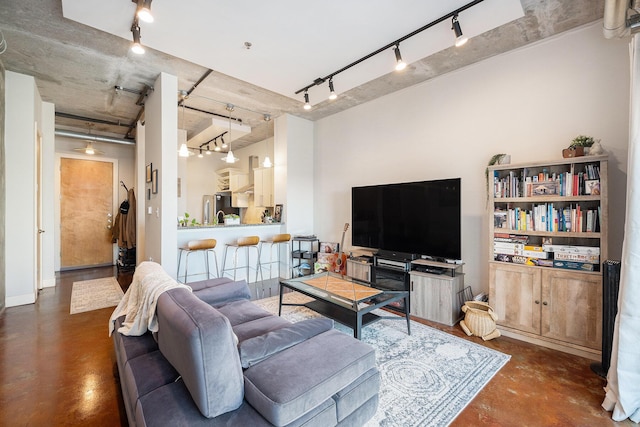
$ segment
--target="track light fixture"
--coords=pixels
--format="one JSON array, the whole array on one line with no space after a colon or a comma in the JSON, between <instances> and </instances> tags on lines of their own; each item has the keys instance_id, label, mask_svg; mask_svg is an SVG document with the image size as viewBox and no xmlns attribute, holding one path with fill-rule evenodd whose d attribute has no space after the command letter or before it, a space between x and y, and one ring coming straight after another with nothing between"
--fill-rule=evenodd
<instances>
[{"instance_id":1,"label":"track light fixture","mask_svg":"<svg viewBox=\"0 0 640 427\"><path fill-rule=\"evenodd\" d=\"M199 158L203 158L204 157L202 152L202 148L200 148L199 151L198 156Z\"/></svg>"},{"instance_id":2,"label":"track light fixture","mask_svg":"<svg viewBox=\"0 0 640 427\"><path fill-rule=\"evenodd\" d=\"M394 49L394 50L396 61L395 71L401 71L405 69L407 65L403 60L401 54L399 47L399 44L397 44Z\"/></svg>"},{"instance_id":3,"label":"track light fixture","mask_svg":"<svg viewBox=\"0 0 640 427\"><path fill-rule=\"evenodd\" d=\"M305 90L304 95L304 102L305 100L304 108L305 110L309 110L311 109L311 105L310 105L308 92L309 91Z\"/></svg>"},{"instance_id":4,"label":"track light fixture","mask_svg":"<svg viewBox=\"0 0 640 427\"><path fill-rule=\"evenodd\" d=\"M179 153L178 151L180 157L189 157L189 150L186 143L182 143L179 149Z\"/></svg>"},{"instance_id":5,"label":"track light fixture","mask_svg":"<svg viewBox=\"0 0 640 427\"><path fill-rule=\"evenodd\" d=\"M337 95L334 89L333 81L333 77L332 76L329 80L329 88L330 94L328 98L331 100L335 100L337 97Z\"/></svg>"},{"instance_id":6,"label":"track light fixture","mask_svg":"<svg viewBox=\"0 0 640 427\"><path fill-rule=\"evenodd\" d=\"M220 136L221 140L221 144L222 148L225 148L225 150L228 146L225 141L223 135Z\"/></svg>"},{"instance_id":7,"label":"track light fixture","mask_svg":"<svg viewBox=\"0 0 640 427\"><path fill-rule=\"evenodd\" d=\"M136 13L138 18L143 21L148 23L152 23L154 21L154 17L151 13L151 4L152 0L137 0L138 8Z\"/></svg>"},{"instance_id":8,"label":"track light fixture","mask_svg":"<svg viewBox=\"0 0 640 427\"><path fill-rule=\"evenodd\" d=\"M452 17L452 30L454 31L456 39L455 40L455 47L459 47L465 44L468 40L468 38L464 36L462 32L461 27L458 21L458 16L457 14Z\"/></svg>"},{"instance_id":9,"label":"track light fixture","mask_svg":"<svg viewBox=\"0 0 640 427\"><path fill-rule=\"evenodd\" d=\"M140 28L137 19L133 23L131 29L133 36L133 43L131 46L131 51L137 54L144 54L145 50L141 44Z\"/></svg>"},{"instance_id":10,"label":"track light fixture","mask_svg":"<svg viewBox=\"0 0 640 427\"><path fill-rule=\"evenodd\" d=\"M308 97L307 92L309 88L320 85L329 80L330 92L332 89L332 78L337 75L357 65L374 56L393 48L396 58L396 70L400 70L406 68L406 63L403 61L400 53L399 44L404 41L436 25L444 22L452 18L452 28L456 34L456 46L459 46L466 41L466 37L462 36L462 32L459 24L457 20L458 14L471 8L485 0L474 0L452 11L398 39L380 48L333 72L324 77L317 78L311 83L295 92L296 95L304 92L305 96L305 109L309 109L312 107L308 103Z\"/></svg>"},{"instance_id":11,"label":"track light fixture","mask_svg":"<svg viewBox=\"0 0 640 427\"><path fill-rule=\"evenodd\" d=\"M207 145L206 150L206 152L204 152L208 155L211 155L211 151L209 145Z\"/></svg>"}]
</instances>

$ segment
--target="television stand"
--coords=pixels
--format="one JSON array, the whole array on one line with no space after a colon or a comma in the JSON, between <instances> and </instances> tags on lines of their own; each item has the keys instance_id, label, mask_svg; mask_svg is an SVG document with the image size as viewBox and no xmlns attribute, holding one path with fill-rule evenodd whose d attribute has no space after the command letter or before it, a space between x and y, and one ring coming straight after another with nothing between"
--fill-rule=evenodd
<instances>
[{"instance_id":1,"label":"television stand","mask_svg":"<svg viewBox=\"0 0 640 427\"><path fill-rule=\"evenodd\" d=\"M379 251L374 257L372 269L371 286L381 290L400 291L410 291L410 281L411 259L404 258L400 258L400 253L392 253L390 257L382 256ZM400 304L393 304L386 307L409 316L410 305L405 305L402 300ZM410 304L410 296L406 302Z\"/></svg>"}]
</instances>

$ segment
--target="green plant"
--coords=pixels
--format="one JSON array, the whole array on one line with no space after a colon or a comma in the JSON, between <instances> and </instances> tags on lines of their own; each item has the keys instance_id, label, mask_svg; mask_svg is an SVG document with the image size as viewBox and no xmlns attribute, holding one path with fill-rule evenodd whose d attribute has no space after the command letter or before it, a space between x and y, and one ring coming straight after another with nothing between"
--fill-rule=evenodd
<instances>
[{"instance_id":1,"label":"green plant","mask_svg":"<svg viewBox=\"0 0 640 427\"><path fill-rule=\"evenodd\" d=\"M595 141L593 137L589 136L581 135L579 135L573 139L569 147L569 148L584 147L591 147L594 143Z\"/></svg>"},{"instance_id":2,"label":"green plant","mask_svg":"<svg viewBox=\"0 0 640 427\"><path fill-rule=\"evenodd\" d=\"M501 154L496 154L491 157L487 165L488 166L491 166L496 164L500 162L506 155L505 153L499 153ZM485 170L485 177L487 193L487 201L488 203L489 187L489 176L488 167Z\"/></svg>"}]
</instances>

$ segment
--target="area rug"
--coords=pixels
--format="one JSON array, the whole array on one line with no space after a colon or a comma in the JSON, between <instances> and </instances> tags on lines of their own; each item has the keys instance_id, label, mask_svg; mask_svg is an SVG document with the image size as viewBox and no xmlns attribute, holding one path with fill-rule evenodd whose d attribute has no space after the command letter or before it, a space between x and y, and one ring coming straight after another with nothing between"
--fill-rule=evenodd
<instances>
[{"instance_id":1,"label":"area rug","mask_svg":"<svg viewBox=\"0 0 640 427\"><path fill-rule=\"evenodd\" d=\"M70 306L70 314L75 314L99 309L108 307L117 306L124 294L117 280L113 277L82 281L73 283Z\"/></svg>"},{"instance_id":2,"label":"area rug","mask_svg":"<svg viewBox=\"0 0 640 427\"><path fill-rule=\"evenodd\" d=\"M411 336L407 335L405 319L385 311L377 310L373 312L393 319L383 319L362 329L362 341L369 343L376 349L377 366L381 373L381 388L377 413L366 425L367 427L406 426L448 426L477 394L509 360L510 356L416 322L411 320ZM283 307L282 317L295 322L320 315L304 307L290 307ZM278 296L254 301L275 315L278 311ZM287 293L284 302L299 303L308 301L305 296L295 293ZM336 322L336 329L353 336L353 330Z\"/></svg>"}]
</instances>

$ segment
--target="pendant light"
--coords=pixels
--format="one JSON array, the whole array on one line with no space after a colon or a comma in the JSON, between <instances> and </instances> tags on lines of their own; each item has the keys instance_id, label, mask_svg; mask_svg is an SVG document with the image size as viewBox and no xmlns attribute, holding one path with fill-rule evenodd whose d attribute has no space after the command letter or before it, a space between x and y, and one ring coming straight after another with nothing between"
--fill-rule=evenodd
<instances>
[{"instance_id":1,"label":"pendant light","mask_svg":"<svg viewBox=\"0 0 640 427\"><path fill-rule=\"evenodd\" d=\"M229 142L229 149L226 156L222 159L227 163L232 164L238 160L240 159L235 158L232 151ZM231 120L229 117L229 129L228 133L230 139L231 137ZM224 142L224 140L222 137L222 141ZM224 148L224 144L223 142L223 146Z\"/></svg>"},{"instance_id":2,"label":"pendant light","mask_svg":"<svg viewBox=\"0 0 640 427\"><path fill-rule=\"evenodd\" d=\"M266 114L264 116L264 120L267 121L266 130L265 132L266 136L265 141L266 149L266 153L267 153L263 162L263 167L268 168L272 167L272 163L270 159L268 154L269 152L268 148L269 146L268 142L269 136L269 123L271 119L270 115Z\"/></svg>"},{"instance_id":3,"label":"pendant light","mask_svg":"<svg viewBox=\"0 0 640 427\"><path fill-rule=\"evenodd\" d=\"M189 151L186 143L182 143L179 149L178 153L180 157L189 157ZM185 124L185 120L184 113L185 115L185 110L184 99L181 104L182 108L182 127L184 128Z\"/></svg>"}]
</instances>

